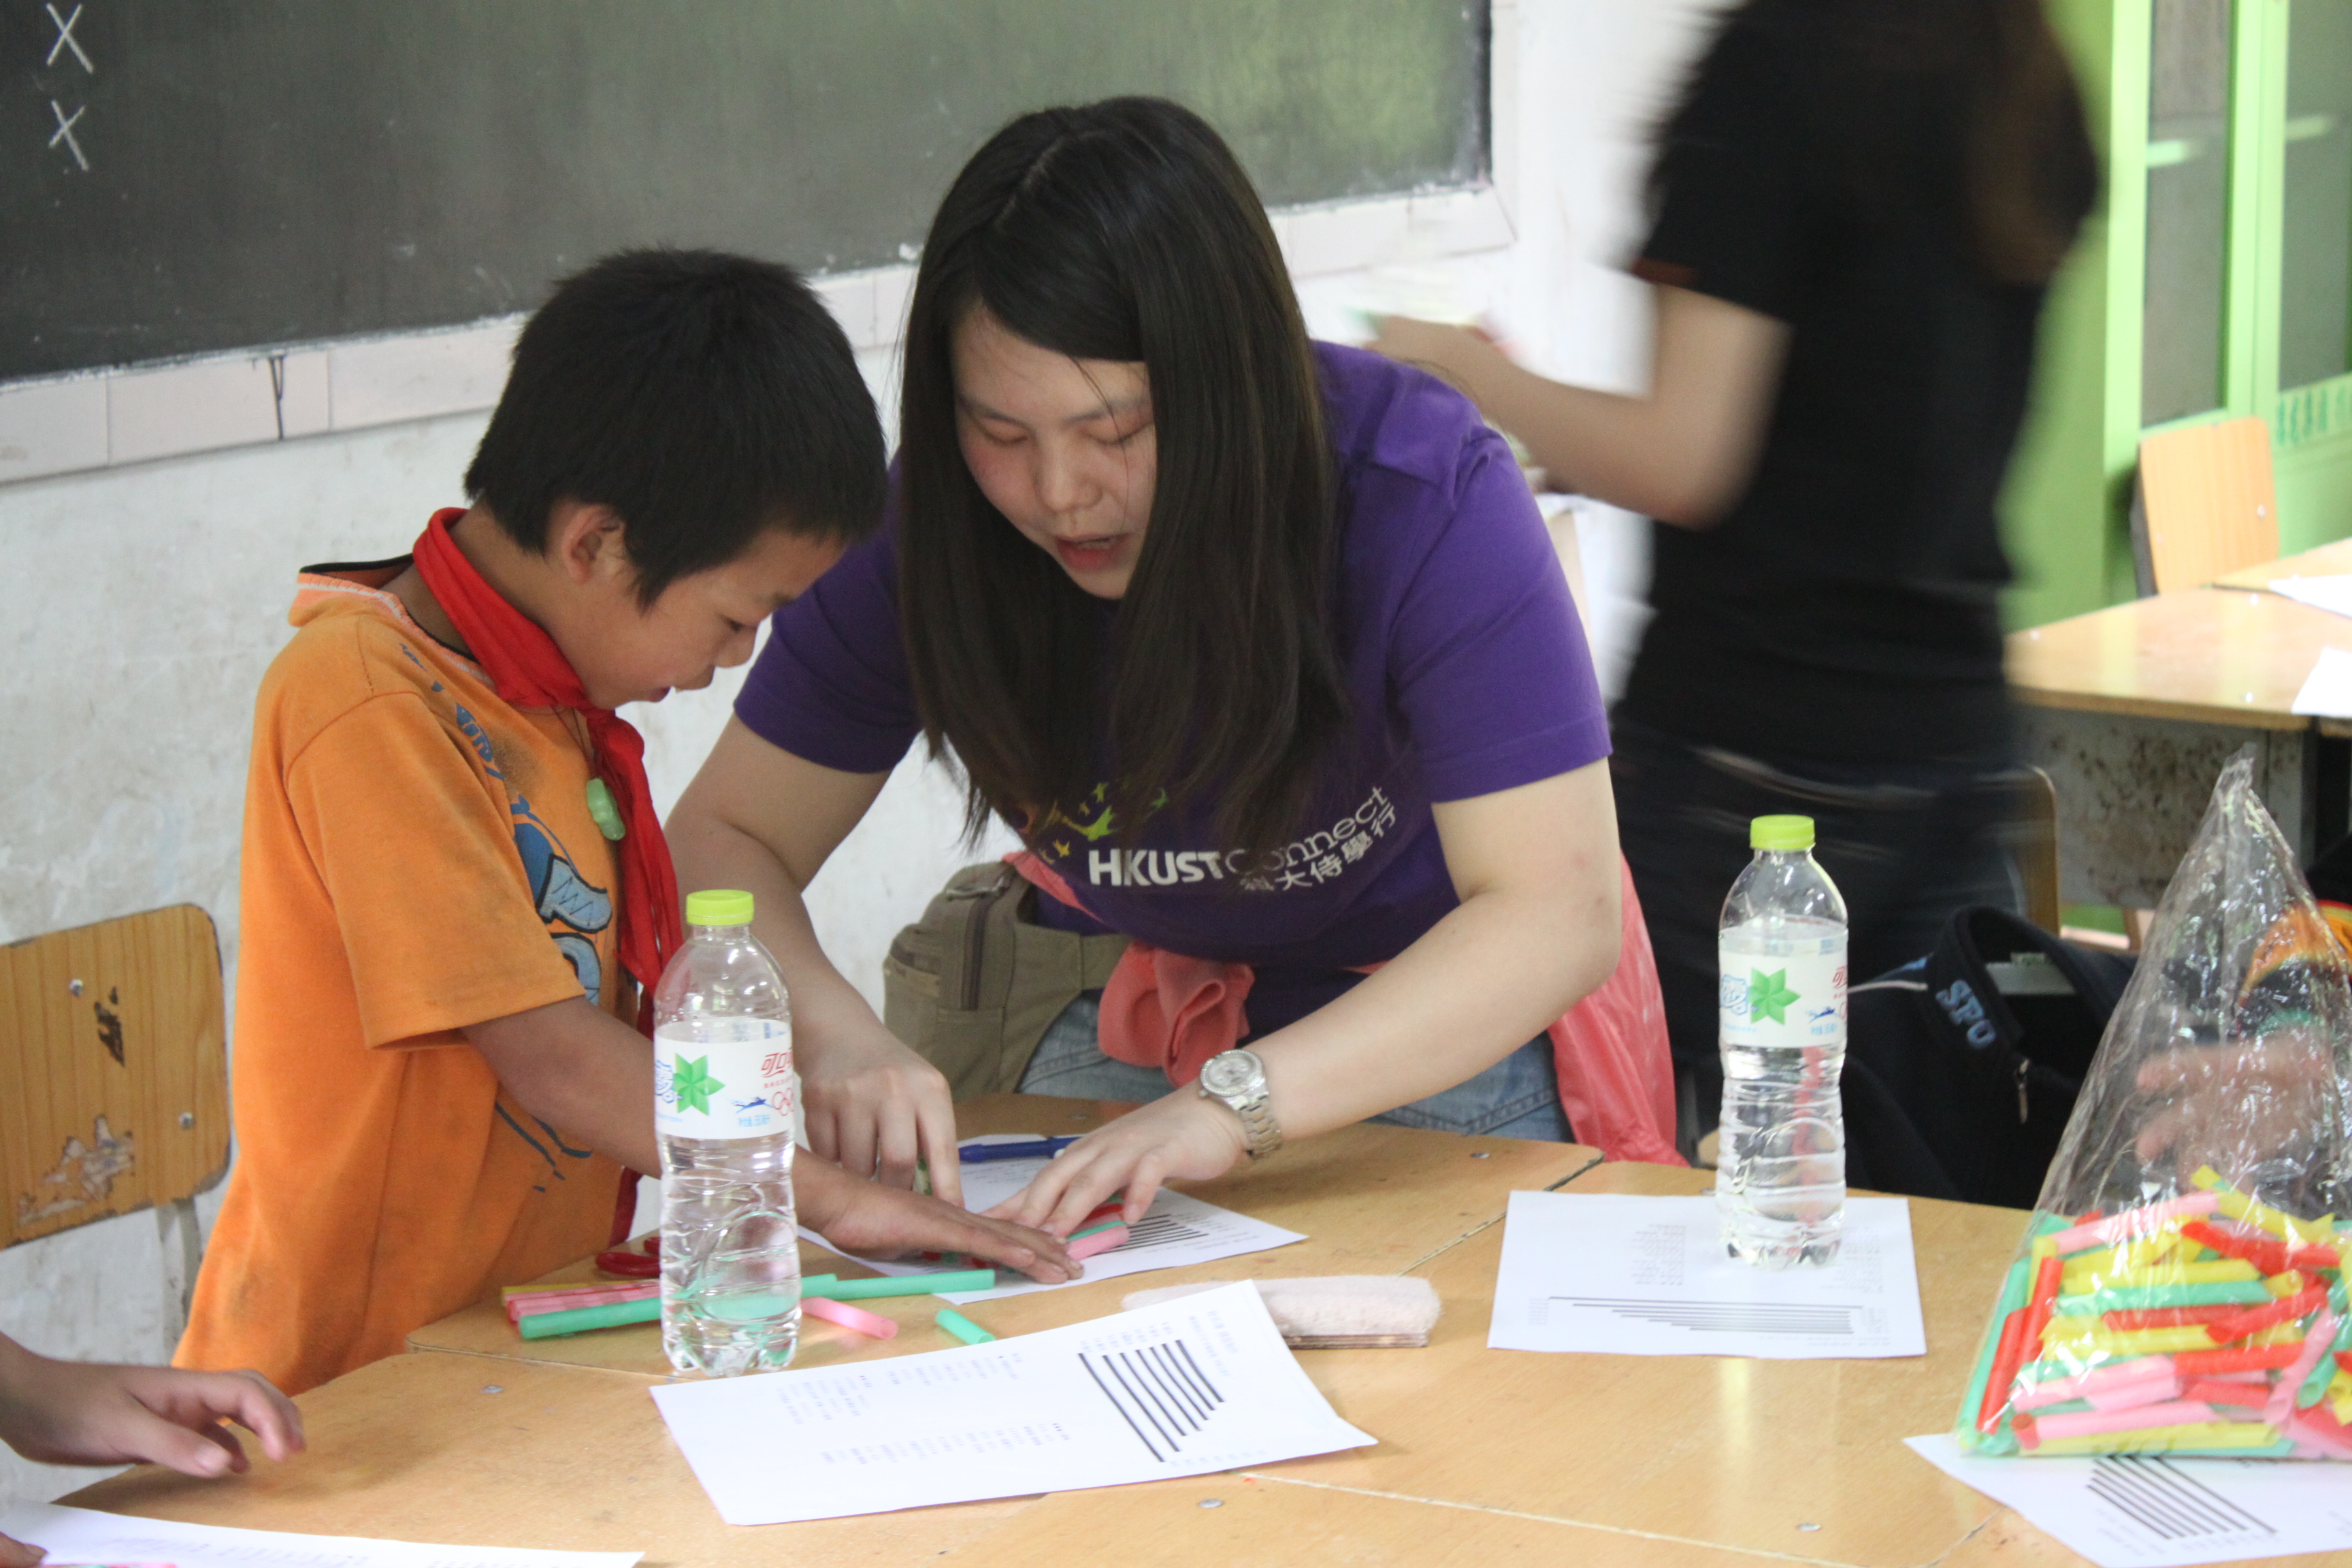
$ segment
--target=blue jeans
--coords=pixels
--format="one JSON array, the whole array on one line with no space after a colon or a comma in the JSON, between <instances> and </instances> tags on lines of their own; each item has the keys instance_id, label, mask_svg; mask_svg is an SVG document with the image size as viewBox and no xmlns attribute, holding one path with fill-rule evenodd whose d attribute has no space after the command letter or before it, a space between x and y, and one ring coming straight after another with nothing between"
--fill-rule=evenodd
<instances>
[{"instance_id":1,"label":"blue jeans","mask_svg":"<svg viewBox=\"0 0 2352 1568\"><path fill-rule=\"evenodd\" d=\"M1372 1121L1437 1131L1558 1142L1570 1142L1570 1130L1559 1102L1549 1037L1536 1038L1475 1076L1453 1088L1371 1118ZM1097 1043L1098 1002L1091 994L1074 1001L1047 1029L1020 1081L1020 1092L1140 1102L1162 1097L1171 1087L1163 1072L1113 1060L1103 1054Z\"/></svg>"}]
</instances>

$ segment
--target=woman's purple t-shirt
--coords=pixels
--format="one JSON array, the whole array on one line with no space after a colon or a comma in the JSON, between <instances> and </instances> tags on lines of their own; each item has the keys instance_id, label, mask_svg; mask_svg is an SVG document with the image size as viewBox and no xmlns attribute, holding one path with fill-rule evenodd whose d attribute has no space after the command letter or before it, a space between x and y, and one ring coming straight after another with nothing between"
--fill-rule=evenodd
<instances>
[{"instance_id":1,"label":"woman's purple t-shirt","mask_svg":"<svg viewBox=\"0 0 2352 1568\"><path fill-rule=\"evenodd\" d=\"M1203 807L1157 814L1125 849L1098 799L1055 812L1027 840L1104 925L1041 896L1037 919L1059 929L1118 931L1167 950L1257 968L1248 1011L1254 1035L1282 1027L1349 988L1357 967L1392 959L1458 904L1429 807L1506 790L1580 768L1609 754L1608 731L1588 651L1551 541L1507 446L1468 402L1434 379L1370 353L1318 343L1341 529L1339 620L1351 721L1325 765L1309 816L1283 851L1255 865L1219 849ZM736 701L737 717L772 744L821 766L866 774L892 769L919 732L898 624L895 529L885 528L774 616L772 633Z\"/></svg>"}]
</instances>

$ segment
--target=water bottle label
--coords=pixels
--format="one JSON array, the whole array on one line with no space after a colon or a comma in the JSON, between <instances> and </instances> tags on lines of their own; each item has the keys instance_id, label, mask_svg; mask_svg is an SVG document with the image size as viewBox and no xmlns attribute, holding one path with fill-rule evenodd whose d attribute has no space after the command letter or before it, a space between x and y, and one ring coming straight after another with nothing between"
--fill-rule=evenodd
<instances>
[{"instance_id":1,"label":"water bottle label","mask_svg":"<svg viewBox=\"0 0 2352 1568\"><path fill-rule=\"evenodd\" d=\"M1723 1044L1753 1047L1793 1047L1843 1045L1846 1035L1848 978L1845 955L1842 952L1822 954L1761 957L1736 952L1727 942L1720 946L1720 1037Z\"/></svg>"},{"instance_id":2,"label":"water bottle label","mask_svg":"<svg viewBox=\"0 0 2352 1568\"><path fill-rule=\"evenodd\" d=\"M708 1140L731 1140L770 1136L793 1130L793 1075L789 1025L761 1019L730 1019L722 1032L707 1021L698 1028L663 1027L655 1036L655 1091L656 1131L660 1135ZM697 1034L730 1034L732 1038L696 1038Z\"/></svg>"}]
</instances>

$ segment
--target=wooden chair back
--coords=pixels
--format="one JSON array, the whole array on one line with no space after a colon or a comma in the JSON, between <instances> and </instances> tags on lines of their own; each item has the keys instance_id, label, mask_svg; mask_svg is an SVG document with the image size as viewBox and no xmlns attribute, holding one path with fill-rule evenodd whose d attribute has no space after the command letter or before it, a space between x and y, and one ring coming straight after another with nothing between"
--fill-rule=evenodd
<instances>
[{"instance_id":1,"label":"wooden chair back","mask_svg":"<svg viewBox=\"0 0 2352 1568\"><path fill-rule=\"evenodd\" d=\"M2279 540L2269 431L2261 418L2246 418L2161 432L2140 443L2132 519L2135 554L2142 595L2208 584L2226 574L2279 557Z\"/></svg>"},{"instance_id":2,"label":"wooden chair back","mask_svg":"<svg viewBox=\"0 0 2352 1568\"><path fill-rule=\"evenodd\" d=\"M2041 929L2055 933L2061 927L2060 868L2057 805L2054 784L2048 773L2037 766L2024 767L2017 784L2012 855L2025 895L2025 917Z\"/></svg>"},{"instance_id":3,"label":"wooden chair back","mask_svg":"<svg viewBox=\"0 0 2352 1568\"><path fill-rule=\"evenodd\" d=\"M221 964L215 927L201 909L180 905L24 940L0 949L0 1024L9 1044L0 1054L0 1247L153 1205L178 1205L191 1222L190 1200L226 1173L230 1139Z\"/></svg>"}]
</instances>

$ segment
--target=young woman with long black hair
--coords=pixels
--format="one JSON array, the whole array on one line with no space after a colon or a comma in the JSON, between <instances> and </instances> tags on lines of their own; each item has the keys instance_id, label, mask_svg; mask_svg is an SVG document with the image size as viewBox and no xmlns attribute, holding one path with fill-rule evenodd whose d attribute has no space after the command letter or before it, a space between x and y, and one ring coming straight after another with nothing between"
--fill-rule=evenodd
<instances>
[{"instance_id":1,"label":"young woman with long black hair","mask_svg":"<svg viewBox=\"0 0 2352 1568\"><path fill-rule=\"evenodd\" d=\"M952 1116L941 1079L893 1037L819 952L798 896L919 733L964 770L975 820L993 812L1023 833L1039 924L1133 938L1102 1010L1082 997L1045 1035L1022 1089L1151 1102L1069 1148L1011 1209L1060 1232L1115 1192L1139 1215L1163 1177L1208 1178L1280 1142L1374 1117L1524 1136L1568 1135L1547 1028L1617 971L1623 909L1600 700L1571 600L1530 495L1504 443L1453 390L1374 354L1309 343L1266 215L1232 153L1202 120L1171 102L1133 99L1025 115L992 137L959 175L929 233L911 303L891 526L780 614L726 731L669 827L685 884L749 887L792 987L813 1144L852 1167L906 1181L919 1154L952 1182ZM1660 1030L1657 1104L1669 1107Z\"/></svg>"},{"instance_id":2,"label":"young woman with long black hair","mask_svg":"<svg viewBox=\"0 0 2352 1568\"><path fill-rule=\"evenodd\" d=\"M2074 80L2039 0L1751 0L1728 15L1664 128L1652 177L1654 224L1633 270L1655 287L1657 325L1651 391L1625 397L1552 383L1516 366L1478 333L1395 319L1375 346L1439 373L1527 444L1559 483L1655 518L1652 618L1613 720L1613 770L1625 849L1655 943L1678 1073L1701 1128L1717 1119L1716 921L1756 815L1795 812L1816 818L1821 858L1850 906L1852 973L1864 978L1927 952L1958 906L2016 901L2000 833L2013 807L2012 742L1997 599L2010 574L1995 503L2023 418L2042 299L2095 195L2096 166Z\"/></svg>"}]
</instances>

